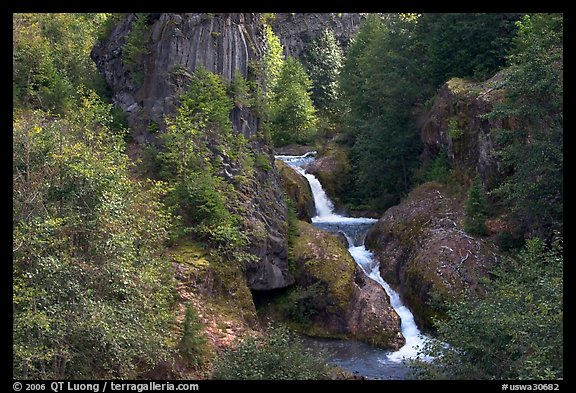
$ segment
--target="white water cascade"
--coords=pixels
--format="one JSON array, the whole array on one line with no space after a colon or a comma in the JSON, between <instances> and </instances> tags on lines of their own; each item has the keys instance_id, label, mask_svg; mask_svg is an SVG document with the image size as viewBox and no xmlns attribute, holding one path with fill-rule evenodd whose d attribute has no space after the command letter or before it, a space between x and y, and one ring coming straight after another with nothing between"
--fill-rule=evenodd
<instances>
[{"instance_id":1,"label":"white water cascade","mask_svg":"<svg viewBox=\"0 0 576 393\"><path fill-rule=\"evenodd\" d=\"M300 156L292 156L284 155L275 157L285 162L308 180L313 194L317 215L311 219L315 225L328 230L344 232L349 241L349 251L356 262L363 270L366 275L381 285L388 295L392 306L401 319L401 331L406 340L405 345L397 351L387 354L387 360L398 364L404 359L416 358L418 354L418 348L421 348L427 339L419 330L410 311L403 303L398 293L392 289L380 275L379 264L373 257L372 252L366 249L362 240L355 242L363 244L357 245L346 229L355 228L359 226L370 226L378 220L369 218L346 217L335 213L333 204L327 196L318 179L313 175L305 172L305 168L314 160L315 152L310 152Z\"/></svg>"}]
</instances>

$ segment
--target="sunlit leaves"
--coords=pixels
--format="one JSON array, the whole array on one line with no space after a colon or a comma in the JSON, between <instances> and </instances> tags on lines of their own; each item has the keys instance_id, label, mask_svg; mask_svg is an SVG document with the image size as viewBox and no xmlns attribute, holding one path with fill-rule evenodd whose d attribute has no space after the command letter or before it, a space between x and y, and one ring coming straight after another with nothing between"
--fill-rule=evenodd
<instances>
[{"instance_id":1,"label":"sunlit leaves","mask_svg":"<svg viewBox=\"0 0 576 393\"><path fill-rule=\"evenodd\" d=\"M169 320L171 274L167 262L159 257L160 246L166 240L171 217L163 210L159 198L166 193L166 186L160 182L139 182L128 177L129 161L123 153L125 147L121 135L110 130L110 106L103 104L93 92L83 90L76 114L61 118L51 117L41 111L26 113L14 120L13 144L14 232L13 240L14 306L14 376L18 378L58 378L133 377L167 355L166 337Z\"/></svg>"}]
</instances>

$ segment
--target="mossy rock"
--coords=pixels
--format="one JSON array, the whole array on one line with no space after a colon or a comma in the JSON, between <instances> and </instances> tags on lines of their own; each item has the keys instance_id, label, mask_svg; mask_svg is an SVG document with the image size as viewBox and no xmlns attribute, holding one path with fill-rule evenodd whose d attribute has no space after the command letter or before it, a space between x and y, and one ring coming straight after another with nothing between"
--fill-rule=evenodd
<instances>
[{"instance_id":1,"label":"mossy rock","mask_svg":"<svg viewBox=\"0 0 576 393\"><path fill-rule=\"evenodd\" d=\"M400 294L407 305L412 311L419 326L425 329L431 328L433 317L442 317L444 313L443 302L455 299L464 290L480 290L482 281L498 258L497 249L489 240L468 235L463 228L464 211L463 198L457 194L452 194L449 188L436 182L428 182L414 189L400 204L389 209L371 229L366 238L366 246L373 251L380 264L380 274Z\"/></svg>"},{"instance_id":2,"label":"mossy rock","mask_svg":"<svg viewBox=\"0 0 576 393\"><path fill-rule=\"evenodd\" d=\"M338 235L321 230L305 222L296 221L296 234L290 253L290 258L294 266L295 285L287 290L266 307L262 313L287 323L293 329L310 336L332 338L353 338L386 348L397 349L403 345L404 339L400 332L400 319L391 306L387 294L381 286L366 276L357 265Z\"/></svg>"},{"instance_id":3,"label":"mossy rock","mask_svg":"<svg viewBox=\"0 0 576 393\"><path fill-rule=\"evenodd\" d=\"M178 282L178 295L177 308L181 314L186 304L192 303L197 311L199 318L206 326L208 336L213 338L212 343L215 347L220 347L219 338L228 335L231 326L237 331L250 331L257 326L258 321L251 293L246 283L246 279L240 267L226 262L215 256L203 244L189 240L181 240L169 250L175 269L175 275Z\"/></svg>"},{"instance_id":4,"label":"mossy rock","mask_svg":"<svg viewBox=\"0 0 576 393\"><path fill-rule=\"evenodd\" d=\"M337 210L342 210L344 207L344 200L349 192L352 174L348 148L335 143L331 143L320 151L315 161L307 168L307 172L316 176L322 185L326 193L333 202Z\"/></svg>"},{"instance_id":5,"label":"mossy rock","mask_svg":"<svg viewBox=\"0 0 576 393\"><path fill-rule=\"evenodd\" d=\"M349 300L352 294L352 287L354 276L355 262L337 235L326 232L300 220L297 225L297 235L292 248L292 257L296 262L296 283L302 285L318 281L326 284L326 294L329 298L326 304L335 306L338 312L344 313L347 308Z\"/></svg>"},{"instance_id":6,"label":"mossy rock","mask_svg":"<svg viewBox=\"0 0 576 393\"><path fill-rule=\"evenodd\" d=\"M275 160L275 166L279 174L280 174L281 184L285 194L290 198L296 211L297 218L302 221L311 222L311 218L316 214L314 201L312 192L309 184L305 177L296 172L295 170L281 160Z\"/></svg>"}]
</instances>

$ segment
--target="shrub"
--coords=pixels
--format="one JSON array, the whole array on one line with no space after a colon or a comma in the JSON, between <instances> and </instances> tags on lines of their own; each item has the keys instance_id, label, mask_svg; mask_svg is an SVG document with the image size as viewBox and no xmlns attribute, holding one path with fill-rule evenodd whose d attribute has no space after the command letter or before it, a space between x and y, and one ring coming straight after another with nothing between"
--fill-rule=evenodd
<instances>
[{"instance_id":1,"label":"shrub","mask_svg":"<svg viewBox=\"0 0 576 393\"><path fill-rule=\"evenodd\" d=\"M260 338L250 337L246 338L233 349L227 351L216 361L212 379L223 379L228 380L233 379L252 380L257 379L280 380L326 379L329 371L325 354L313 354L306 350L301 339L291 333L284 327L276 327L268 326L268 336Z\"/></svg>"}]
</instances>

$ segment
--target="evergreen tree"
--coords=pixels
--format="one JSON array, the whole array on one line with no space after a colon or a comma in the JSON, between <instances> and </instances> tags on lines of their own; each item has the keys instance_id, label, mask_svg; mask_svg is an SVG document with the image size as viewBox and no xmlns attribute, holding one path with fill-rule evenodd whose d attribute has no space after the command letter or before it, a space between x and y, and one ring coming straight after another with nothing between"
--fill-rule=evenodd
<instances>
[{"instance_id":1,"label":"evergreen tree","mask_svg":"<svg viewBox=\"0 0 576 393\"><path fill-rule=\"evenodd\" d=\"M322 112L326 112L334 108L339 99L339 92L338 79L343 61L343 53L332 31L328 29L324 29L306 48L305 61L305 66L312 82L312 98L317 109Z\"/></svg>"},{"instance_id":2,"label":"evergreen tree","mask_svg":"<svg viewBox=\"0 0 576 393\"><path fill-rule=\"evenodd\" d=\"M420 148L418 131L412 121L412 105L419 99L424 89L417 83L417 71L413 63L414 49L411 32L415 25L414 21L399 17L389 19L385 24L377 15L372 15L365 21L350 47L341 75L341 83L343 94L349 107L346 122L347 133L353 135L352 162L356 174L355 187L360 198L370 201L374 209L384 209L399 201L401 195L409 189L411 173L417 161Z\"/></svg>"},{"instance_id":3,"label":"evergreen tree","mask_svg":"<svg viewBox=\"0 0 576 393\"><path fill-rule=\"evenodd\" d=\"M431 83L434 87L438 87L452 77L472 77L482 81L490 77L505 65L506 59L515 31L514 22L520 18L521 14L507 13L424 13L418 18L416 28L414 32L416 42L419 48L419 56L414 59L420 63L422 77Z\"/></svg>"},{"instance_id":4,"label":"evergreen tree","mask_svg":"<svg viewBox=\"0 0 576 393\"><path fill-rule=\"evenodd\" d=\"M265 84L265 92L267 98L272 99L278 79L280 75L284 62L283 47L278 37L269 25L266 25L264 29L264 36L266 45L263 56L263 73Z\"/></svg>"},{"instance_id":5,"label":"evergreen tree","mask_svg":"<svg viewBox=\"0 0 576 393\"><path fill-rule=\"evenodd\" d=\"M524 18L518 25L518 34L514 41L514 48L511 55L505 90L507 94L506 100L495 107L494 111L487 116L501 118L508 127L494 130L497 151L505 177L502 182L493 192L498 197L511 209L517 236L536 235L547 239L553 230L562 230L563 216L563 16L558 14L535 14Z\"/></svg>"},{"instance_id":6,"label":"evergreen tree","mask_svg":"<svg viewBox=\"0 0 576 393\"><path fill-rule=\"evenodd\" d=\"M471 185L466 204L466 215L464 227L467 232L474 235L487 235L487 228L485 222L487 214L487 203L486 196L482 188L482 185L479 176L476 176Z\"/></svg>"},{"instance_id":7,"label":"evergreen tree","mask_svg":"<svg viewBox=\"0 0 576 393\"><path fill-rule=\"evenodd\" d=\"M290 57L285 60L273 92L273 99L270 103L270 116L272 132L272 139L275 146L281 146L293 143L307 144L311 142L316 132L316 111L312 103L311 94L312 83L303 66L296 58Z\"/></svg>"}]
</instances>

